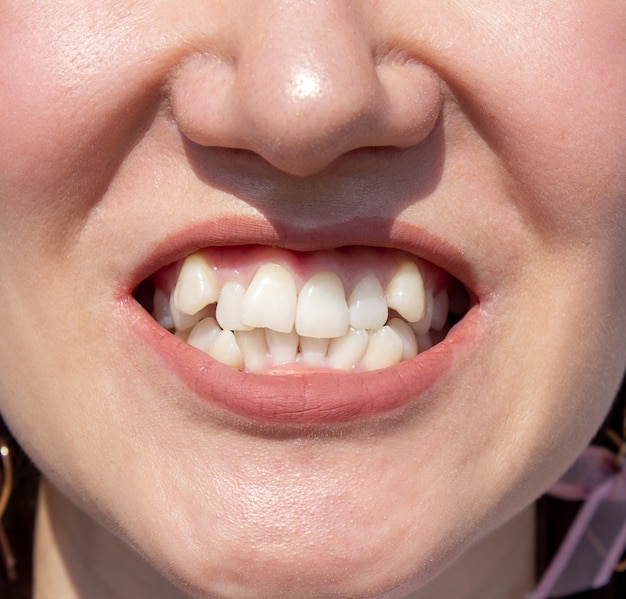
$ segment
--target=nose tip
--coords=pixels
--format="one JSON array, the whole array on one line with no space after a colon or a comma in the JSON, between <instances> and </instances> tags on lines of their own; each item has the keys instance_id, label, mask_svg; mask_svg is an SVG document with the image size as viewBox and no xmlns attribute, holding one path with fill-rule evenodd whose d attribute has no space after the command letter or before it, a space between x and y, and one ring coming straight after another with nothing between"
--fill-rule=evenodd
<instances>
[{"instance_id":1,"label":"nose tip","mask_svg":"<svg viewBox=\"0 0 626 599\"><path fill-rule=\"evenodd\" d=\"M403 148L418 144L430 133L440 113L442 96L440 81L433 71L419 62L378 59L365 35L357 34L352 22L327 19L325 28L321 28L319 19L280 26L273 19L265 33L238 45L235 60L228 61L206 55L196 55L180 68L172 84L172 106L178 126L186 137L199 145L243 149L256 153L277 169L296 176L309 176L322 171L340 156L358 148L390 146Z\"/></svg>"}]
</instances>

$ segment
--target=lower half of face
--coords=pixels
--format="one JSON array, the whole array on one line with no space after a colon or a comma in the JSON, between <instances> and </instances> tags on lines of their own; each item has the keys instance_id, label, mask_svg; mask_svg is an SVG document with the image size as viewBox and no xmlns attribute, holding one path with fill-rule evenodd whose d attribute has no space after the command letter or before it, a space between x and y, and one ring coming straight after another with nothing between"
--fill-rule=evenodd
<instances>
[{"instance_id":1,"label":"lower half of face","mask_svg":"<svg viewBox=\"0 0 626 599\"><path fill-rule=\"evenodd\" d=\"M404 2L386 3L403 17L372 19L393 50L383 81L393 80L393 69L418 62L429 67L408 72L428 92L420 123L399 140L374 125L400 123L407 105L387 97L398 113L376 112L364 101L365 121L342 99L361 87L340 87L347 73L372 74L358 24L345 19L356 10L319 10L305 19L285 9L247 25L269 28L265 37L285 46L276 64L223 16L225 34L197 33L197 8L172 16L170 3L134 3L146 9L129 18L105 3L77 3L71 16L56 10L48 18L67 34L39 49L49 26L33 17L29 27L8 27L2 36L16 66L5 102L21 117L19 130L0 117L7 153L0 167L0 292L5 310L0 353L0 398L3 417L45 475L91 516L111 527L159 569L196 597L374 597L409 581L424 583L473 542L532 502L572 462L595 432L612 401L626 363L626 316L624 243L626 181L621 67L593 53L622 56L626 11L611 0L603 1L612 22L557 0L544 4L540 29L532 10L514 6L512 20L485 1L475 20L475 3L456 2L446 8L415 0L415 29L396 31L406 20ZM192 100L208 80L211 90L228 88L224 41L241 57L235 96L212 108L221 137L213 146ZM351 62L333 79L338 53L327 56L327 27ZM222 62L185 54L200 44L220 49ZM41 78L42 99L30 95L22 73ZM81 24L100 20L107 39L88 37ZM578 60L562 60L565 44ZM399 39L413 39L407 48L396 48ZM297 67L300 78L280 78Z\"/></svg>"}]
</instances>

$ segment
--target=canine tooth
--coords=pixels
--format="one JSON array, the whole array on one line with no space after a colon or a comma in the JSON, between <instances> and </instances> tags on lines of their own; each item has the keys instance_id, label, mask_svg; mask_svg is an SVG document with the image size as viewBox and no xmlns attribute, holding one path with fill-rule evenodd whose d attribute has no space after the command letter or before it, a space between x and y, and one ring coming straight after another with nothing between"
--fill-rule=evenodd
<instances>
[{"instance_id":1,"label":"canine tooth","mask_svg":"<svg viewBox=\"0 0 626 599\"><path fill-rule=\"evenodd\" d=\"M257 371L263 369L267 364L267 357L269 350L264 329L254 329L247 331L235 331L235 337L242 352L245 366L250 371Z\"/></svg>"},{"instance_id":2,"label":"canine tooth","mask_svg":"<svg viewBox=\"0 0 626 599\"><path fill-rule=\"evenodd\" d=\"M209 351L209 355L216 360L224 364L233 368L242 369L244 365L243 355L237 343L234 333L229 330L221 330L218 334L213 342Z\"/></svg>"},{"instance_id":3,"label":"canine tooth","mask_svg":"<svg viewBox=\"0 0 626 599\"><path fill-rule=\"evenodd\" d=\"M410 325L417 336L426 334L431 329L434 307L434 301L433 294L431 289L427 289L425 292L425 308L423 316L418 322L412 323Z\"/></svg>"},{"instance_id":4,"label":"canine tooth","mask_svg":"<svg viewBox=\"0 0 626 599\"><path fill-rule=\"evenodd\" d=\"M357 283L348 300L350 321L350 326L355 329L373 329L381 327L386 323L388 316L388 308L382 287L378 279L375 275L370 274L365 276L362 280Z\"/></svg>"},{"instance_id":5,"label":"canine tooth","mask_svg":"<svg viewBox=\"0 0 626 599\"><path fill-rule=\"evenodd\" d=\"M403 345L403 352L402 359L407 360L416 356L418 352L418 346L415 334L410 325L403 320L398 318L395 318L390 320L388 324L401 338Z\"/></svg>"},{"instance_id":6,"label":"canine tooth","mask_svg":"<svg viewBox=\"0 0 626 599\"><path fill-rule=\"evenodd\" d=\"M302 354L303 362L308 365L321 365L326 357L330 339L307 337L300 337L300 353Z\"/></svg>"},{"instance_id":7,"label":"canine tooth","mask_svg":"<svg viewBox=\"0 0 626 599\"><path fill-rule=\"evenodd\" d=\"M405 261L399 265L393 277L386 288L386 295L388 306L396 311L409 322L416 322L421 319L425 311L425 292L423 280L420 272L416 264L410 261Z\"/></svg>"},{"instance_id":8,"label":"canine tooth","mask_svg":"<svg viewBox=\"0 0 626 599\"><path fill-rule=\"evenodd\" d=\"M174 294L172 293L170 300L170 311L175 329L179 331L184 330L188 330L190 329L203 319L214 315L213 309L213 305L208 306L193 315L189 315L181 312L176 308L174 300Z\"/></svg>"},{"instance_id":9,"label":"canine tooth","mask_svg":"<svg viewBox=\"0 0 626 599\"><path fill-rule=\"evenodd\" d=\"M170 304L169 299L165 293L161 288L156 287L153 298L153 316L158 323L163 327L167 329L173 329L174 325L170 309Z\"/></svg>"},{"instance_id":10,"label":"canine tooth","mask_svg":"<svg viewBox=\"0 0 626 599\"><path fill-rule=\"evenodd\" d=\"M268 263L261 266L255 274L243 298L241 319L244 324L249 327L267 328L279 332L288 333L292 330L295 320L297 297L296 286L293 278L286 268L276 263Z\"/></svg>"},{"instance_id":11,"label":"canine tooth","mask_svg":"<svg viewBox=\"0 0 626 599\"><path fill-rule=\"evenodd\" d=\"M448 316L449 304L448 294L446 290L443 290L434 297L432 315L431 328L437 331L441 331L445 325Z\"/></svg>"},{"instance_id":12,"label":"canine tooth","mask_svg":"<svg viewBox=\"0 0 626 599\"><path fill-rule=\"evenodd\" d=\"M295 322L297 333L302 336L322 338L333 338L342 336L347 332L349 325L349 313L342 282L335 273L325 271L314 274L304 285L299 296Z\"/></svg>"},{"instance_id":13,"label":"canine tooth","mask_svg":"<svg viewBox=\"0 0 626 599\"><path fill-rule=\"evenodd\" d=\"M299 337L295 330L287 333L280 332L270 329L266 329L265 334L273 365L291 364L295 362L299 343Z\"/></svg>"},{"instance_id":14,"label":"canine tooth","mask_svg":"<svg viewBox=\"0 0 626 599\"><path fill-rule=\"evenodd\" d=\"M231 281L224 284L220 293L216 308L216 320L222 329L235 331L238 330L251 330L252 327L247 326L242 322L241 317L245 290L244 286L239 283Z\"/></svg>"},{"instance_id":15,"label":"canine tooth","mask_svg":"<svg viewBox=\"0 0 626 599\"><path fill-rule=\"evenodd\" d=\"M174 305L179 312L189 315L194 315L208 305L217 301L220 291L218 282L210 266L200 254L192 254L186 258L182 265L174 291Z\"/></svg>"},{"instance_id":16,"label":"canine tooth","mask_svg":"<svg viewBox=\"0 0 626 599\"><path fill-rule=\"evenodd\" d=\"M197 323L190 332L187 338L187 343L207 353L210 353L211 348L217 337L221 331L221 329L213 317L208 317Z\"/></svg>"},{"instance_id":17,"label":"canine tooth","mask_svg":"<svg viewBox=\"0 0 626 599\"><path fill-rule=\"evenodd\" d=\"M366 330L350 328L344 336L330 340L328 351L328 356L330 364L335 368L348 369L360 360L367 347L369 337Z\"/></svg>"},{"instance_id":18,"label":"canine tooth","mask_svg":"<svg viewBox=\"0 0 626 599\"><path fill-rule=\"evenodd\" d=\"M381 369L399 363L403 358L404 345L400 335L389 326L384 326L379 329L369 333L369 339L367 347L362 359L362 365L365 370L372 370Z\"/></svg>"}]
</instances>

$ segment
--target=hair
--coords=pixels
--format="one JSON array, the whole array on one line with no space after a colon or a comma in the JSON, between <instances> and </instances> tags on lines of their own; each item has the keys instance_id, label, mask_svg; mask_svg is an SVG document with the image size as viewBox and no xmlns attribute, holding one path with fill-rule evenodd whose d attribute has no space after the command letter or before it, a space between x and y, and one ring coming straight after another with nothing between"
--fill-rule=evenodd
<instances>
[{"instance_id":1,"label":"hair","mask_svg":"<svg viewBox=\"0 0 626 599\"><path fill-rule=\"evenodd\" d=\"M10 582L4 562L0 564L0 597L8 599L30 599L32 595L32 580L34 529L39 474L33 464L12 437L4 422L0 418L0 434L6 441L10 449L14 471L14 490L2 521L16 558L17 579ZM580 502L563 501L545 495L537 503L536 548L536 563L537 579L546 570L581 506ZM606 430L610 429L622 435L626 426L626 378L608 416L592 443L616 449L613 443L607 436ZM580 593L563 599L618 599L626 597L626 571L622 573L616 572L609 585L597 590Z\"/></svg>"}]
</instances>

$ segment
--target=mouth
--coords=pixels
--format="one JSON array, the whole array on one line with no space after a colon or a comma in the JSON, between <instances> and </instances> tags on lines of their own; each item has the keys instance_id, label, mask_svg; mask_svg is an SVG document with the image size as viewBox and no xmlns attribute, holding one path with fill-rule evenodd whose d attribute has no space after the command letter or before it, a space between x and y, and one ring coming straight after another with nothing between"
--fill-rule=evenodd
<instances>
[{"instance_id":1,"label":"mouth","mask_svg":"<svg viewBox=\"0 0 626 599\"><path fill-rule=\"evenodd\" d=\"M476 295L450 272L404 249L355 244L303 250L253 243L234 245L209 245L191 250L149 273L133 289L134 306L142 308L141 318L133 319L142 335L184 384L202 399L241 416L258 421L300 424L342 423L388 413L411 403L448 369L460 347L468 344L478 311Z\"/></svg>"}]
</instances>

